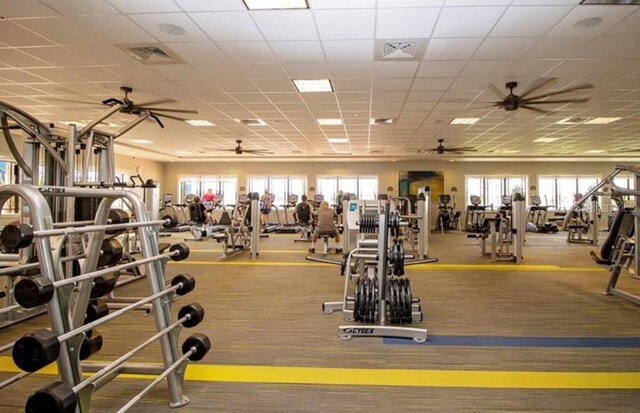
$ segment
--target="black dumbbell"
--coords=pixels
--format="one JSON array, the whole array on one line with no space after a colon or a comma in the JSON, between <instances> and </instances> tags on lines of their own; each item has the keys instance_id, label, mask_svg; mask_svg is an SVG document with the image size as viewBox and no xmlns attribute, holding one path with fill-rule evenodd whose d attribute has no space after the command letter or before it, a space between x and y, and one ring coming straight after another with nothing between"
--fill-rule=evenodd
<instances>
[{"instance_id":1,"label":"black dumbbell","mask_svg":"<svg viewBox=\"0 0 640 413\"><path fill-rule=\"evenodd\" d=\"M94 301L96 302L90 302L87 307L85 319L83 324L87 324L97 320L109 314L109 307L104 302L100 302Z\"/></svg>"},{"instance_id":2,"label":"black dumbbell","mask_svg":"<svg viewBox=\"0 0 640 413\"><path fill-rule=\"evenodd\" d=\"M178 251L178 254L171 256L172 260L176 261L180 261L185 259L188 258L190 251L189 246L185 243L178 243L173 245L172 245L169 250L171 252Z\"/></svg>"},{"instance_id":3,"label":"black dumbbell","mask_svg":"<svg viewBox=\"0 0 640 413\"><path fill-rule=\"evenodd\" d=\"M181 319L189 314L189 319L182 323L183 327L191 328L196 326L203 320L205 312L203 307L199 304L194 302L184 306L180 309L178 315L178 319Z\"/></svg>"},{"instance_id":4,"label":"black dumbbell","mask_svg":"<svg viewBox=\"0 0 640 413\"><path fill-rule=\"evenodd\" d=\"M130 222L130 218L126 211L119 209L115 208L110 210L109 214L109 218L110 224L122 224ZM106 234L111 235L117 234L125 231L121 229L113 229L105 231Z\"/></svg>"},{"instance_id":5,"label":"black dumbbell","mask_svg":"<svg viewBox=\"0 0 640 413\"><path fill-rule=\"evenodd\" d=\"M170 215L166 215L161 218L166 221L162 226L166 229L173 228L177 226L178 225L178 221L177 220L174 216Z\"/></svg>"},{"instance_id":6,"label":"black dumbbell","mask_svg":"<svg viewBox=\"0 0 640 413\"><path fill-rule=\"evenodd\" d=\"M15 225L6 225L0 233L0 241L4 247L11 250L24 248L30 246L34 238L34 233L32 227L26 224L19 224Z\"/></svg>"},{"instance_id":7,"label":"black dumbbell","mask_svg":"<svg viewBox=\"0 0 640 413\"><path fill-rule=\"evenodd\" d=\"M189 356L189 360L194 361L199 361L207 354L211 347L210 339L204 334L197 333L190 336L185 340L182 346L182 350L183 354L185 354L195 347L196 351Z\"/></svg>"},{"instance_id":8,"label":"black dumbbell","mask_svg":"<svg viewBox=\"0 0 640 413\"><path fill-rule=\"evenodd\" d=\"M187 273L182 273L184 274L179 274L174 277L171 282L171 286L175 286L178 284L182 284L182 286L176 290L176 294L182 296L187 294L195 288L196 284L196 280L191 274Z\"/></svg>"},{"instance_id":9,"label":"black dumbbell","mask_svg":"<svg viewBox=\"0 0 640 413\"><path fill-rule=\"evenodd\" d=\"M116 285L118 277L113 275L105 275L103 276L99 276L93 279L93 286L90 295L91 299L96 299L107 295L111 293L114 289Z\"/></svg>"},{"instance_id":10,"label":"black dumbbell","mask_svg":"<svg viewBox=\"0 0 640 413\"><path fill-rule=\"evenodd\" d=\"M90 336L86 336L82 342L80 349L79 358L81 360L86 360L92 355L98 352L102 349L103 343L103 339L101 334L96 331L92 331L92 333Z\"/></svg>"},{"instance_id":11,"label":"black dumbbell","mask_svg":"<svg viewBox=\"0 0 640 413\"><path fill-rule=\"evenodd\" d=\"M14 295L16 302L25 308L33 308L45 304L50 301L54 294L55 289L53 283L49 278L43 277L35 277L33 278L26 278L19 281L14 288Z\"/></svg>"},{"instance_id":12,"label":"black dumbbell","mask_svg":"<svg viewBox=\"0 0 640 413\"><path fill-rule=\"evenodd\" d=\"M77 398L73 389L64 383L57 381L32 393L28 399L25 408L25 413L75 413L77 402Z\"/></svg>"},{"instance_id":13,"label":"black dumbbell","mask_svg":"<svg viewBox=\"0 0 640 413\"><path fill-rule=\"evenodd\" d=\"M123 253L123 246L117 239L111 238L109 239L104 239L101 246L101 254L98 260L98 267L112 266L118 264L122 257Z\"/></svg>"},{"instance_id":14,"label":"black dumbbell","mask_svg":"<svg viewBox=\"0 0 640 413\"><path fill-rule=\"evenodd\" d=\"M60 343L56 335L52 332L48 330L37 330L23 336L14 343L12 351L12 357L15 364L24 371L33 372L57 360L60 352Z\"/></svg>"}]
</instances>

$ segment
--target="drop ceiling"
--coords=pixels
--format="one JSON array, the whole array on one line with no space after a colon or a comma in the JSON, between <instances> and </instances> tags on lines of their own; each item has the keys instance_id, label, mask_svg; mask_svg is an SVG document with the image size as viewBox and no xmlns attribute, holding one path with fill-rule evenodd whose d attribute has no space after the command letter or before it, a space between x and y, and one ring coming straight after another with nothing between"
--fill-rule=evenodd
<instances>
[{"instance_id":1,"label":"drop ceiling","mask_svg":"<svg viewBox=\"0 0 640 413\"><path fill-rule=\"evenodd\" d=\"M216 126L197 127L180 121L166 120L164 129L149 121L120 138L125 152L163 160L229 158L228 153L214 150L233 148L238 138L246 149L267 149L276 159L335 157L351 159L382 158L425 158L424 149L435 147L440 137L450 146L470 146L478 149L464 158L535 156L581 157L595 153L602 158L640 154L640 128L640 5L579 5L579 0L309 0L309 10L247 10L242 0L1 0L0 11L0 98L47 122L93 119L105 109L97 103L107 98L121 96L120 86L132 86L134 102L173 98L165 106L199 111L190 119L207 120ZM483 107L480 102L497 100L487 85L518 81L520 93L536 80L551 77L559 79L543 92L550 92L588 82L595 88L568 95L575 98L591 97L589 102L545 106L554 112L544 115L520 109L515 112ZM173 64L144 64L124 52L129 45L156 44L176 58ZM381 47L390 42L415 42L417 56L403 60L383 59ZM298 93L291 79L330 79L334 92ZM557 124L565 118L621 117L611 124ZM481 119L473 125L449 125L456 117ZM316 119L342 119L342 125L320 126ZM262 119L266 125L249 127L237 120ZM108 122L123 125L131 118L119 114ZM161 26L184 29L180 36L161 30ZM83 100L96 105L63 102L59 99ZM392 123L371 124L371 119L393 119ZM146 145L132 141L142 139L153 142Z\"/></svg>"}]
</instances>

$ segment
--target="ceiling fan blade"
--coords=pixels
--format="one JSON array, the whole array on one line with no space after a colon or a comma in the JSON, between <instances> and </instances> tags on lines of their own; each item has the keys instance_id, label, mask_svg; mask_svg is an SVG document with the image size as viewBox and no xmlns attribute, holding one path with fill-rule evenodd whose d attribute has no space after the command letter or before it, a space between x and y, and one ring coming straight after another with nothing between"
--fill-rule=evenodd
<instances>
[{"instance_id":1,"label":"ceiling fan blade","mask_svg":"<svg viewBox=\"0 0 640 413\"><path fill-rule=\"evenodd\" d=\"M443 150L448 151L461 151L472 152L476 152L477 150L471 147L459 147L457 148L446 148Z\"/></svg>"},{"instance_id":2,"label":"ceiling fan blade","mask_svg":"<svg viewBox=\"0 0 640 413\"><path fill-rule=\"evenodd\" d=\"M560 90L561 91L552 92L537 96L528 98L527 100L531 101L540 99L561 94L582 90L592 89L594 86L590 84L583 84L576 86L572 87Z\"/></svg>"},{"instance_id":3,"label":"ceiling fan blade","mask_svg":"<svg viewBox=\"0 0 640 413\"><path fill-rule=\"evenodd\" d=\"M253 150L249 149L250 150L243 149L243 152L249 153L260 154L273 154L273 152L267 151L269 150L257 149Z\"/></svg>"},{"instance_id":4,"label":"ceiling fan blade","mask_svg":"<svg viewBox=\"0 0 640 413\"><path fill-rule=\"evenodd\" d=\"M524 104L523 106L522 104L518 107L522 108L545 115L551 113L551 111L545 110L531 106Z\"/></svg>"},{"instance_id":5,"label":"ceiling fan blade","mask_svg":"<svg viewBox=\"0 0 640 413\"><path fill-rule=\"evenodd\" d=\"M453 154L463 154L463 152L455 150L450 149L446 149L443 151Z\"/></svg>"},{"instance_id":6,"label":"ceiling fan blade","mask_svg":"<svg viewBox=\"0 0 640 413\"><path fill-rule=\"evenodd\" d=\"M186 121L187 119L182 118L174 116L161 113L158 113L154 111L155 112L149 112L155 116L167 118L180 121ZM139 107L138 109L140 109Z\"/></svg>"},{"instance_id":7,"label":"ceiling fan blade","mask_svg":"<svg viewBox=\"0 0 640 413\"><path fill-rule=\"evenodd\" d=\"M578 99L572 99L558 100L536 101L525 100L524 102L521 102L521 106L523 104L529 105L534 104L551 104L572 103L585 103L591 100L589 99L591 98L580 98Z\"/></svg>"},{"instance_id":8,"label":"ceiling fan blade","mask_svg":"<svg viewBox=\"0 0 640 413\"><path fill-rule=\"evenodd\" d=\"M172 99L159 99L155 100L142 103L136 103L136 106L145 107L149 107L147 106L154 105L168 103L173 103L177 102L176 100Z\"/></svg>"},{"instance_id":9,"label":"ceiling fan blade","mask_svg":"<svg viewBox=\"0 0 640 413\"><path fill-rule=\"evenodd\" d=\"M521 99L524 99L525 97L530 95L534 92L542 88L550 85L557 82L557 78L547 78L545 79L540 79L536 82L526 91L522 94L520 96Z\"/></svg>"},{"instance_id":10,"label":"ceiling fan blade","mask_svg":"<svg viewBox=\"0 0 640 413\"><path fill-rule=\"evenodd\" d=\"M497 96L502 100L506 97L506 94L495 85L493 84L489 84L489 89Z\"/></svg>"},{"instance_id":11,"label":"ceiling fan blade","mask_svg":"<svg viewBox=\"0 0 640 413\"><path fill-rule=\"evenodd\" d=\"M142 110L148 110L156 112L158 111L163 112L185 113L193 114L197 114L198 112L199 111L191 110L174 109L162 108L148 107L139 105L135 105L135 108Z\"/></svg>"}]
</instances>

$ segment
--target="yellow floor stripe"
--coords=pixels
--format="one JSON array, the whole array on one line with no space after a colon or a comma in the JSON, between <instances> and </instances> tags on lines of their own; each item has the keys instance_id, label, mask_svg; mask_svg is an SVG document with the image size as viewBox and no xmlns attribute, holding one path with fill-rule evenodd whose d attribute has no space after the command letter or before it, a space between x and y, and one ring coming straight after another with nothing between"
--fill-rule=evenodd
<instances>
[{"instance_id":1,"label":"yellow floor stripe","mask_svg":"<svg viewBox=\"0 0 640 413\"><path fill-rule=\"evenodd\" d=\"M597 267L559 267L554 265L498 264L437 264L419 264L406 266L404 270L429 270L452 271L527 271L564 272L604 272L604 269ZM311 266L322 267L335 266L334 264L322 263L309 261L289 262L284 262L262 261L258 260L252 261L202 261L189 260L177 262L169 261L169 264L192 265L253 266L270 266L293 267L306 267ZM328 259L338 260L338 258L332 257Z\"/></svg>"},{"instance_id":2,"label":"yellow floor stripe","mask_svg":"<svg viewBox=\"0 0 640 413\"><path fill-rule=\"evenodd\" d=\"M192 381L291 384L373 386L427 387L508 388L543 389L640 389L640 372L554 372L508 371L441 370L385 369L319 368L311 367L286 367L251 365L229 365L191 364L186 371L186 379ZM0 357L0 372L19 372L9 357ZM154 376L125 374L119 377L151 380ZM55 366L50 366L37 373L55 375Z\"/></svg>"},{"instance_id":3,"label":"yellow floor stripe","mask_svg":"<svg viewBox=\"0 0 640 413\"><path fill-rule=\"evenodd\" d=\"M292 253L303 254L308 254L308 251L304 250L262 250L262 248L259 252L261 253L288 254ZM190 248L190 252L199 252L222 253L222 250L210 249L194 249Z\"/></svg>"}]
</instances>

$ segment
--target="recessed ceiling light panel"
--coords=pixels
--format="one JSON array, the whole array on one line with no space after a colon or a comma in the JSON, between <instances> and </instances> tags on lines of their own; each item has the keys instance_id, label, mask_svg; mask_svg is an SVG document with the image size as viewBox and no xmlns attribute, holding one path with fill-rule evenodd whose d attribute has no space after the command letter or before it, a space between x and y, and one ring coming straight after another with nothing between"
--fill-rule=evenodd
<instances>
[{"instance_id":1,"label":"recessed ceiling light panel","mask_svg":"<svg viewBox=\"0 0 640 413\"><path fill-rule=\"evenodd\" d=\"M479 118L455 118L449 123L452 125L472 125L479 121L481 119Z\"/></svg>"},{"instance_id":2,"label":"recessed ceiling light panel","mask_svg":"<svg viewBox=\"0 0 640 413\"><path fill-rule=\"evenodd\" d=\"M292 80L297 90L301 93L306 93L329 92L333 92L333 88L330 79L294 79Z\"/></svg>"},{"instance_id":3,"label":"recessed ceiling light panel","mask_svg":"<svg viewBox=\"0 0 640 413\"><path fill-rule=\"evenodd\" d=\"M533 140L534 143L548 143L553 142L558 140L559 138L546 137L543 137Z\"/></svg>"},{"instance_id":4,"label":"recessed ceiling light panel","mask_svg":"<svg viewBox=\"0 0 640 413\"><path fill-rule=\"evenodd\" d=\"M342 119L336 118L321 118L317 119L318 124L322 126L339 126L343 124Z\"/></svg>"},{"instance_id":5,"label":"recessed ceiling light panel","mask_svg":"<svg viewBox=\"0 0 640 413\"><path fill-rule=\"evenodd\" d=\"M585 124L606 124L610 123L615 122L622 119L621 117L596 117L598 118L593 118L585 122Z\"/></svg>"},{"instance_id":6,"label":"recessed ceiling light panel","mask_svg":"<svg viewBox=\"0 0 640 413\"><path fill-rule=\"evenodd\" d=\"M214 126L216 125L207 120L186 120L185 122L193 126L203 127L210 126Z\"/></svg>"},{"instance_id":7,"label":"recessed ceiling light panel","mask_svg":"<svg viewBox=\"0 0 640 413\"><path fill-rule=\"evenodd\" d=\"M140 144L151 144L155 142L145 139L131 139L130 142Z\"/></svg>"},{"instance_id":8,"label":"recessed ceiling light panel","mask_svg":"<svg viewBox=\"0 0 640 413\"><path fill-rule=\"evenodd\" d=\"M243 1L248 10L260 10L283 9L308 9L309 7L307 0L243 0Z\"/></svg>"},{"instance_id":9,"label":"recessed ceiling light panel","mask_svg":"<svg viewBox=\"0 0 640 413\"><path fill-rule=\"evenodd\" d=\"M346 138L328 138L327 141L332 144L341 144L348 143L350 139Z\"/></svg>"},{"instance_id":10,"label":"recessed ceiling light panel","mask_svg":"<svg viewBox=\"0 0 640 413\"><path fill-rule=\"evenodd\" d=\"M605 152L604 150L589 150L584 153L588 154L597 154Z\"/></svg>"},{"instance_id":11,"label":"recessed ceiling light panel","mask_svg":"<svg viewBox=\"0 0 640 413\"><path fill-rule=\"evenodd\" d=\"M640 0L582 0L580 4L583 5L640 5Z\"/></svg>"}]
</instances>

